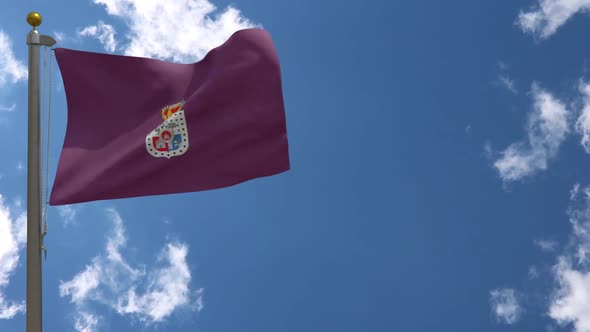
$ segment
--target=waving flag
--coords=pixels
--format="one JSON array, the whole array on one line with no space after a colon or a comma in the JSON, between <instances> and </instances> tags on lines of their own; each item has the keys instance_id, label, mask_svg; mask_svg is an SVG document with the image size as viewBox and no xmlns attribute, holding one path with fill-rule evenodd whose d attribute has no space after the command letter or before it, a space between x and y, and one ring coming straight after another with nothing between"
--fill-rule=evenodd
<instances>
[{"instance_id":1,"label":"waving flag","mask_svg":"<svg viewBox=\"0 0 590 332\"><path fill-rule=\"evenodd\" d=\"M59 48L55 52L64 83L68 109L67 129L49 204L58 205L100 200L198 191L226 187L256 178L278 174L290 168L279 62L270 35L263 29L247 29L236 32L222 45L209 52L201 61L191 64L178 64L152 59L92 53Z\"/></svg>"}]
</instances>

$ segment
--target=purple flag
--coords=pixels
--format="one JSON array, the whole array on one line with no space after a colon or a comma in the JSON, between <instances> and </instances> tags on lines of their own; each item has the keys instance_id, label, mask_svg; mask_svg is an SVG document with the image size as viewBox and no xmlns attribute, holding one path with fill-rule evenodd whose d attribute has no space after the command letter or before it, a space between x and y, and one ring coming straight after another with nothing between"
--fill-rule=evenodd
<instances>
[{"instance_id":1,"label":"purple flag","mask_svg":"<svg viewBox=\"0 0 590 332\"><path fill-rule=\"evenodd\" d=\"M99 200L200 191L225 187L256 178L278 174L290 168L279 62L270 34L263 29L247 29L236 32L222 45L209 52L202 61L192 64L177 64L153 59L92 53L58 48L55 52L64 83L68 109L67 129L50 200L51 206Z\"/></svg>"}]
</instances>

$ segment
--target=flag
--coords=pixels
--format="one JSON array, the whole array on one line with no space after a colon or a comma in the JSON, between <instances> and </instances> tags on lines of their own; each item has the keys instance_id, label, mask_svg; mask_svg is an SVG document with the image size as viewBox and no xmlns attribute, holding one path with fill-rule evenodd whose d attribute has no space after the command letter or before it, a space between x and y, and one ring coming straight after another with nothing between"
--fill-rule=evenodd
<instances>
[{"instance_id":1,"label":"flag","mask_svg":"<svg viewBox=\"0 0 590 332\"><path fill-rule=\"evenodd\" d=\"M235 32L225 43L209 52L201 61L190 64L178 64L155 59L103 54L59 48L54 51L63 79L68 111L67 128L50 199L50 205L58 205L110 199L191 192L227 187L257 178L279 174L290 169L285 115L279 61L269 33L262 29L253 28Z\"/></svg>"}]
</instances>

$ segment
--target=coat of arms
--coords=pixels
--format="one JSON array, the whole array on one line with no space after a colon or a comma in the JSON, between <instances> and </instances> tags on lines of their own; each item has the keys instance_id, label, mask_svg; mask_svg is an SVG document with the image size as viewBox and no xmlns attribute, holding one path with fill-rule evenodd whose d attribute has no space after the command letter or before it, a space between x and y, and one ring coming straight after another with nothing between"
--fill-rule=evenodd
<instances>
[{"instance_id":1,"label":"coat of arms","mask_svg":"<svg viewBox=\"0 0 590 332\"><path fill-rule=\"evenodd\" d=\"M184 101L162 108L162 116L163 122L146 136L146 149L152 156L169 158L181 155L187 151L189 146L188 135L184 110L182 108Z\"/></svg>"}]
</instances>

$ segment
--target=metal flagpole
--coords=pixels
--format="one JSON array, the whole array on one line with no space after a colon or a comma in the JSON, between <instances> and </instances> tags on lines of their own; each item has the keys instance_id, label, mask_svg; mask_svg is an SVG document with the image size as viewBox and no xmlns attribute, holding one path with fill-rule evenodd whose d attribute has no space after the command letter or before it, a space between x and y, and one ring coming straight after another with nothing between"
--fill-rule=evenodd
<instances>
[{"instance_id":1,"label":"metal flagpole","mask_svg":"<svg viewBox=\"0 0 590 332\"><path fill-rule=\"evenodd\" d=\"M40 176L40 98L39 94L40 78L40 46L53 46L56 42L51 36L40 35L36 28L42 21L41 15L36 12L32 12L27 15L27 22L34 28L27 34L27 43L29 47L28 64L28 150L27 173L27 268L26 301L26 332L42 332L42 292L41 247L41 199Z\"/></svg>"}]
</instances>

